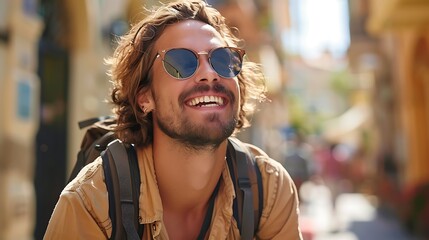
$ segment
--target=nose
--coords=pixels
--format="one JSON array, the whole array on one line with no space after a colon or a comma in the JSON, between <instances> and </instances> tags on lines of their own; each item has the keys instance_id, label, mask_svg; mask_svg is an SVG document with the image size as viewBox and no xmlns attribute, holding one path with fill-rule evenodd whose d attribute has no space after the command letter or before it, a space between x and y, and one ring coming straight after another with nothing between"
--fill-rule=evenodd
<instances>
[{"instance_id":1,"label":"nose","mask_svg":"<svg viewBox=\"0 0 429 240\"><path fill-rule=\"evenodd\" d=\"M206 81L204 82L209 82L216 81L219 79L219 75L217 73L212 67L209 61L207 54L201 54L199 58L199 65L196 71L195 80L197 82Z\"/></svg>"}]
</instances>

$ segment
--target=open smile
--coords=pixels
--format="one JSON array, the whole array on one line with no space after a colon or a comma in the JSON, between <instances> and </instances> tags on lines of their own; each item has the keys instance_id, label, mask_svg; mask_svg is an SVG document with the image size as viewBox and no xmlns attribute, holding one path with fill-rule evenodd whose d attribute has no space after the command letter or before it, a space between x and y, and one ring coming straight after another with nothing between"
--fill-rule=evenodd
<instances>
[{"instance_id":1,"label":"open smile","mask_svg":"<svg viewBox=\"0 0 429 240\"><path fill-rule=\"evenodd\" d=\"M199 96L186 101L186 105L193 107L218 107L225 106L227 101L223 97L217 96Z\"/></svg>"}]
</instances>

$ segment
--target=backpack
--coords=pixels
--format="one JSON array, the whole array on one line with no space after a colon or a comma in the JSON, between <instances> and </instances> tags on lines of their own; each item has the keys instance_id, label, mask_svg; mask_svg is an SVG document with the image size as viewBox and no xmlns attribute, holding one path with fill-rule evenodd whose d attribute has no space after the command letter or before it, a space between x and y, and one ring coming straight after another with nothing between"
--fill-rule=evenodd
<instances>
[{"instance_id":1,"label":"backpack","mask_svg":"<svg viewBox=\"0 0 429 240\"><path fill-rule=\"evenodd\" d=\"M112 232L111 239L141 239L144 230L138 221L138 204L140 180L140 176L136 152L132 145L123 143L116 138L113 130L117 120L113 117L100 117L79 122L79 129L87 128L86 132L81 143L81 148L77 156L77 160L68 181L75 178L81 169L86 165L94 161L98 156L102 156L103 168L109 199L109 216L112 221ZM227 161L236 194L233 204L233 215L237 223L242 239L252 239L256 233L262 213L263 203L262 177L253 155L245 144L236 138L230 137L228 140ZM208 228L210 223L203 223L203 228Z\"/></svg>"}]
</instances>

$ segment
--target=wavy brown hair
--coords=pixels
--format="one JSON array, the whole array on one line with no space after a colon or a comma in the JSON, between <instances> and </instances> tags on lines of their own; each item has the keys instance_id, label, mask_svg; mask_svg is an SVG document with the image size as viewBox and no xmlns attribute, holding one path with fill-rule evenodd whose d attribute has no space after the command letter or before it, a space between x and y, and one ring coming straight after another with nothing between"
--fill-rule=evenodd
<instances>
[{"instance_id":1,"label":"wavy brown hair","mask_svg":"<svg viewBox=\"0 0 429 240\"><path fill-rule=\"evenodd\" d=\"M144 114L137 103L137 96L139 92L151 88L151 75L149 71L155 55L153 51L154 44L167 26L182 21L192 19L207 23L217 30L224 39L228 46L237 47L242 41L234 35L232 31L227 25L223 16L216 10L201 0L182 0L160 6L156 11L150 12L147 17L132 27L128 33L118 39L118 45L112 57L105 60L110 67L109 74L112 79L111 101L114 105L113 111L117 117L116 134L123 142L140 146L151 144L153 139L153 132L152 113ZM259 65L244 59L241 73L237 76L240 88L241 102L236 131L251 125L247 117L255 111L255 103L265 100L265 82Z\"/></svg>"}]
</instances>

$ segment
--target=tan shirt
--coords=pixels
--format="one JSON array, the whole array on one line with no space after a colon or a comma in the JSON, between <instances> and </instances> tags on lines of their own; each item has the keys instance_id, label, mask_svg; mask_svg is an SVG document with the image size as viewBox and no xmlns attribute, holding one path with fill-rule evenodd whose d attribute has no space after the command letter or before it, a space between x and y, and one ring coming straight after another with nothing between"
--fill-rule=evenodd
<instances>
[{"instance_id":1,"label":"tan shirt","mask_svg":"<svg viewBox=\"0 0 429 240\"><path fill-rule=\"evenodd\" d=\"M73 181L68 184L62 192L49 223L44 239L107 239L111 235L112 227L108 209L108 196L105 183L101 157L84 168ZM257 239L268 239L293 240L302 239L298 224L298 199L295 186L289 175L281 164L269 158L260 150L256 148L251 148L258 156L257 163L261 171L264 195L264 205L257 235ZM157 185L151 147L147 147L142 151L138 151L138 157L141 181L139 203L139 220L141 224L146 224L143 239L169 240L163 221L163 207ZM221 179L219 191L216 198L211 225L209 229L208 239L218 240L223 239L240 239L240 235L234 218L232 209L235 192L227 164L225 164Z\"/></svg>"}]
</instances>

